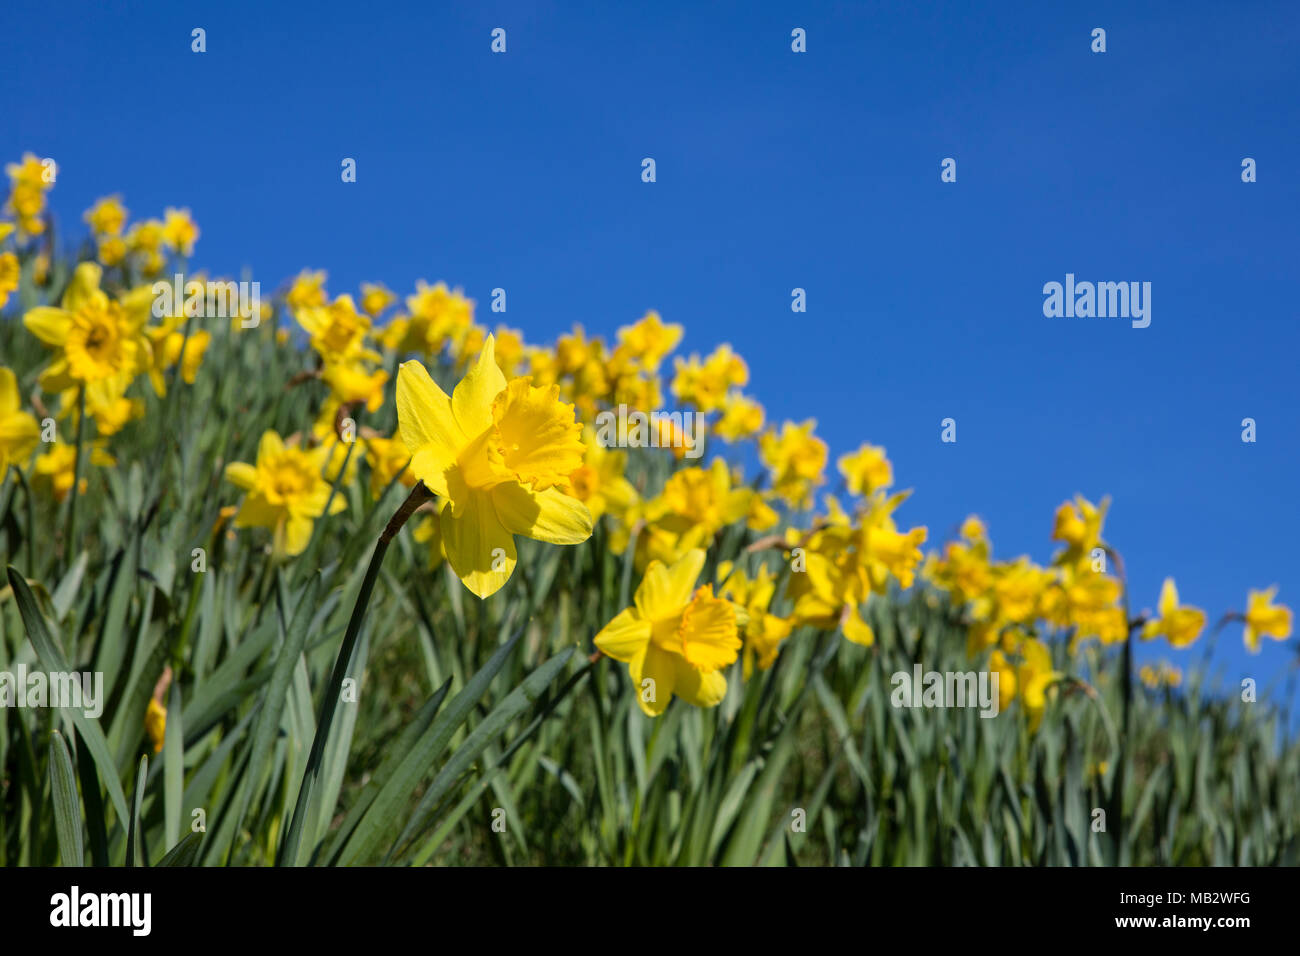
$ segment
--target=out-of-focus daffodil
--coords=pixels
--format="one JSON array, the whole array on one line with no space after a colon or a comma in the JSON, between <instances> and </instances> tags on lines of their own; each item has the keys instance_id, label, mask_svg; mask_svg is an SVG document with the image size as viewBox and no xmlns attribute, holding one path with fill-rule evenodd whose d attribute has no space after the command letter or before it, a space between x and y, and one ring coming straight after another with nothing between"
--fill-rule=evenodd
<instances>
[{"instance_id":1,"label":"out-of-focus daffodil","mask_svg":"<svg viewBox=\"0 0 1300 956\"><path fill-rule=\"evenodd\" d=\"M234 462L226 466L225 478L247 493L233 524L238 528L261 527L271 529L273 536L273 553L278 559L301 554L309 542L315 520L324 516L328 501L331 515L346 509L346 500L339 494L330 499L331 486L322 474L330 449L324 445L312 450L288 446L276 432L268 429L259 442L256 464Z\"/></svg>"},{"instance_id":2,"label":"out-of-focus daffodil","mask_svg":"<svg viewBox=\"0 0 1300 956\"><path fill-rule=\"evenodd\" d=\"M1178 593L1173 578L1166 578L1163 584L1158 605L1158 617L1146 622L1142 630L1142 639L1150 639L1163 634L1172 647L1186 647L1198 638L1206 623L1206 613L1198 608L1179 605Z\"/></svg>"},{"instance_id":3,"label":"out-of-focus daffodil","mask_svg":"<svg viewBox=\"0 0 1300 956\"><path fill-rule=\"evenodd\" d=\"M1278 640L1286 640L1292 634L1292 611L1286 605L1273 604L1278 588L1274 586L1263 591L1249 590L1247 609L1244 615L1245 624L1244 639L1247 648L1253 653L1259 653L1261 635Z\"/></svg>"},{"instance_id":4,"label":"out-of-focus daffodil","mask_svg":"<svg viewBox=\"0 0 1300 956\"><path fill-rule=\"evenodd\" d=\"M40 428L34 416L22 410L16 376L11 369L0 367L0 481L2 481L11 464L17 466L25 462L38 443L40 436Z\"/></svg>"}]
</instances>

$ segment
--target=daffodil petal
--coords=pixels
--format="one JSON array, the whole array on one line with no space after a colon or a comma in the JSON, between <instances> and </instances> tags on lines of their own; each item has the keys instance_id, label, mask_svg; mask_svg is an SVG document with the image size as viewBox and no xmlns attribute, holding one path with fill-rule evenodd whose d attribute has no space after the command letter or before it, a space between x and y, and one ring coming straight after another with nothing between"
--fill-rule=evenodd
<instances>
[{"instance_id":1,"label":"daffodil petal","mask_svg":"<svg viewBox=\"0 0 1300 956\"><path fill-rule=\"evenodd\" d=\"M613 659L627 663L644 650L651 637L651 626L649 622L639 617L634 609L628 607L607 624L594 639L595 646L605 654Z\"/></svg>"},{"instance_id":2,"label":"daffodil petal","mask_svg":"<svg viewBox=\"0 0 1300 956\"><path fill-rule=\"evenodd\" d=\"M705 552L700 549L693 549L686 552L676 563L669 567L656 560L650 563L636 592L635 603L644 618L653 621L663 619L681 611L689 601L705 559Z\"/></svg>"},{"instance_id":3,"label":"daffodil petal","mask_svg":"<svg viewBox=\"0 0 1300 956\"><path fill-rule=\"evenodd\" d=\"M409 361L402 364L398 374L396 396L400 435L412 456L410 471L436 494L446 496L445 472L454 465L458 456L468 440L452 412L451 400L432 379L423 365L417 361Z\"/></svg>"},{"instance_id":4,"label":"daffodil petal","mask_svg":"<svg viewBox=\"0 0 1300 956\"><path fill-rule=\"evenodd\" d=\"M29 310L23 317L24 326L46 345L63 346L72 324L73 314L61 308L42 306Z\"/></svg>"},{"instance_id":5,"label":"daffodil petal","mask_svg":"<svg viewBox=\"0 0 1300 956\"><path fill-rule=\"evenodd\" d=\"M507 386L507 382L494 357L494 339L492 335L488 335L474 365L453 391L451 405L456 421L467 437L475 438L493 426L492 406L496 398Z\"/></svg>"},{"instance_id":6,"label":"daffodil petal","mask_svg":"<svg viewBox=\"0 0 1300 956\"><path fill-rule=\"evenodd\" d=\"M285 447L281 438L274 430L268 429L263 434L259 442L257 456L260 463L282 453Z\"/></svg>"},{"instance_id":7,"label":"daffodil petal","mask_svg":"<svg viewBox=\"0 0 1300 956\"><path fill-rule=\"evenodd\" d=\"M12 414L18 411L20 407L20 398L17 385L17 380L13 371L7 368L0 368L0 416Z\"/></svg>"},{"instance_id":8,"label":"daffodil petal","mask_svg":"<svg viewBox=\"0 0 1300 956\"><path fill-rule=\"evenodd\" d=\"M440 518L445 553L454 571L472 593L481 598L486 598L501 588L511 576L517 560L517 555L513 537L499 519L487 492L476 491L458 517L452 508L444 508Z\"/></svg>"},{"instance_id":9,"label":"daffodil petal","mask_svg":"<svg viewBox=\"0 0 1300 956\"><path fill-rule=\"evenodd\" d=\"M511 533L558 545L575 545L587 540L592 533L593 521L590 512L584 503L554 488L541 492L536 492L516 482L505 482L492 489L492 497L500 520Z\"/></svg>"},{"instance_id":10,"label":"daffodil petal","mask_svg":"<svg viewBox=\"0 0 1300 956\"><path fill-rule=\"evenodd\" d=\"M638 704L648 716L658 716L666 709L674 692L679 667L674 659L678 656L659 648L652 643L647 643L644 652L636 656L629 664L629 672Z\"/></svg>"},{"instance_id":11,"label":"daffodil petal","mask_svg":"<svg viewBox=\"0 0 1300 956\"><path fill-rule=\"evenodd\" d=\"M257 471L254 465L242 462L232 462L225 467L225 479L245 490L250 490L255 486L257 479Z\"/></svg>"},{"instance_id":12,"label":"daffodil petal","mask_svg":"<svg viewBox=\"0 0 1300 956\"><path fill-rule=\"evenodd\" d=\"M691 704L698 707L712 707L719 704L725 696L727 688L727 682L723 671L719 670L705 673L694 668L683 658L678 658L676 664L676 675L673 692Z\"/></svg>"}]
</instances>

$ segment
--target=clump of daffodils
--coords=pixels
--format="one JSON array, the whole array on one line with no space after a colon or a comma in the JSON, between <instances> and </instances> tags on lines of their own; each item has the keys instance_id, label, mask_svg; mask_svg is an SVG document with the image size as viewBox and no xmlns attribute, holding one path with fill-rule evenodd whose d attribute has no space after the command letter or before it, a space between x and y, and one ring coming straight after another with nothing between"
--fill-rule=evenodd
<instances>
[{"instance_id":1,"label":"clump of daffodils","mask_svg":"<svg viewBox=\"0 0 1300 956\"><path fill-rule=\"evenodd\" d=\"M28 274L38 302L20 317L48 357L33 384L58 406L50 429L43 400L33 394L28 412L14 371L0 367L0 474L19 468L37 491L56 503L103 480L96 469L113 467L115 437L203 378L203 360L223 335L264 335L261 345L288 351L296 336L307 348L285 385L310 389L311 412L287 439L267 429L250 460L225 466L230 496L220 520L268 542L275 561L302 556L318 527L364 495L377 502L394 485L430 491L410 525L431 569L446 564L470 592L484 599L508 586L519 561L517 538L570 547L598 541L639 576L634 601L594 635L595 649L626 666L638 704L649 716L663 713L674 697L701 708L719 704L732 676L744 681L772 667L786 647L821 630L868 649L876 643L871 604L879 595L921 587L944 592L967 626L967 654L998 676L1003 708L1017 704L1037 727L1083 644L1159 640L1178 651L1202 639L1207 614L1182 603L1172 577L1164 582L1154 609L1133 614L1118 558L1102 536L1110 501L1066 500L1054 513L1050 536L1058 548L1048 563L996 558L985 523L972 515L937 554L924 555L929 530L899 518L911 491L895 491L895 468L884 448L868 443L835 459L836 494L827 494L831 452L812 419L776 421L750 392L750 367L731 343L677 355L687 331L651 310L607 339L577 325L547 345L528 342L521 330L478 322L475 302L457 287L422 280L404 297L377 282L334 296L324 270L304 270L248 325L243 314L221 329L173 304L171 314L155 314L151 280L186 267L201 233L188 208L167 207L161 218L132 219L121 195L103 196L83 215L93 241L64 289L52 289L49 255L35 239L47 232L47 195L58 171L52 162L29 154L5 167L11 187L0 214L0 310L5 309ZM702 458L688 457L673 419L661 419L654 449L613 449L602 444L594 425L600 413L620 409L648 414L663 410L668 398L703 423ZM1224 617L1242 623L1247 648L1292 636L1292 613L1271 589L1249 592L1245 609ZM1138 673L1147 686L1177 687L1182 671L1165 664ZM150 702L151 737L162 740L162 704ZM757 461L747 473L735 460Z\"/></svg>"}]
</instances>

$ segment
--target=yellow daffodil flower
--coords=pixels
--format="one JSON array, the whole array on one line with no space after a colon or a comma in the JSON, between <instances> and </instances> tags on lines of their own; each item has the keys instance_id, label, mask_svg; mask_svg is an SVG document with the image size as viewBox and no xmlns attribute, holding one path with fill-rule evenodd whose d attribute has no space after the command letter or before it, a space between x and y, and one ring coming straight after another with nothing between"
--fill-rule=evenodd
<instances>
[{"instance_id":1,"label":"yellow daffodil flower","mask_svg":"<svg viewBox=\"0 0 1300 956\"><path fill-rule=\"evenodd\" d=\"M34 486L48 493L57 502L62 502L72 489L76 467L76 445L69 442L56 442L50 450L37 456L33 471ZM93 442L83 449L83 456L89 457L89 464L99 467L115 467L116 461L105 449L102 439ZM82 464L83 476L78 484L78 494L84 493L89 485Z\"/></svg>"},{"instance_id":2,"label":"yellow daffodil flower","mask_svg":"<svg viewBox=\"0 0 1300 956\"><path fill-rule=\"evenodd\" d=\"M1148 640L1163 634L1173 647L1186 647L1198 638L1206 623L1205 611L1195 607L1179 606L1178 594L1173 578L1166 578L1163 584L1158 605L1158 617L1145 623L1142 630L1143 639Z\"/></svg>"},{"instance_id":3,"label":"yellow daffodil flower","mask_svg":"<svg viewBox=\"0 0 1300 956\"><path fill-rule=\"evenodd\" d=\"M759 437L759 456L771 473L773 490L792 507L805 508L811 506L813 490L824 482L824 472L828 455L827 444L813 434L816 424L814 420L807 420L801 424L785 421L780 431L770 430Z\"/></svg>"},{"instance_id":4,"label":"yellow daffodil flower","mask_svg":"<svg viewBox=\"0 0 1300 956\"><path fill-rule=\"evenodd\" d=\"M1286 640L1292 634L1292 610L1284 605L1273 604L1278 588L1275 586L1263 591L1250 590L1248 596L1248 606L1244 615L1245 625L1244 640L1247 647L1252 653L1258 653L1260 649L1260 636L1264 635L1277 640Z\"/></svg>"},{"instance_id":5,"label":"yellow daffodil flower","mask_svg":"<svg viewBox=\"0 0 1300 956\"><path fill-rule=\"evenodd\" d=\"M611 658L627 664L639 706L649 716L658 716L667 708L673 694L700 708L716 706L725 696L727 684L723 669L735 661L741 647L733 604L714 596L712 586L694 587L705 560L705 551L693 548L671 567L657 561L650 562L635 595L635 605L621 612L595 636L595 646Z\"/></svg>"},{"instance_id":6,"label":"yellow daffodil flower","mask_svg":"<svg viewBox=\"0 0 1300 956\"><path fill-rule=\"evenodd\" d=\"M234 462L226 466L225 479L248 493L233 522L237 528L264 527L273 530L273 555L278 559L301 554L309 542L315 520L323 516L330 497L331 486L322 473L331 449L324 445L312 450L287 446L275 431L267 430L259 441L256 464ZM335 495L330 505L330 515L346 509L344 495Z\"/></svg>"},{"instance_id":7,"label":"yellow daffodil flower","mask_svg":"<svg viewBox=\"0 0 1300 956\"><path fill-rule=\"evenodd\" d=\"M102 270L98 264L83 261L77 268L59 307L40 306L27 311L23 320L26 328L46 345L56 350L55 358L41 375L40 384L45 391L56 392L78 385L97 386L107 391L105 397L121 394L139 372L147 368L151 359L151 348L141 329L148 314L110 299L99 287Z\"/></svg>"},{"instance_id":8,"label":"yellow daffodil flower","mask_svg":"<svg viewBox=\"0 0 1300 956\"><path fill-rule=\"evenodd\" d=\"M468 589L482 599L498 591L510 577L517 561L515 534L557 544L579 544L592 534L592 517L584 503L562 491L583 462L585 450L572 406L558 400L558 387L537 388L526 379L507 380L494 359L494 338L489 335L476 361L449 398L417 360L403 363L398 374L397 405L400 432L412 455L410 470L435 494L450 501L440 517L443 544L449 563Z\"/></svg>"},{"instance_id":9,"label":"yellow daffodil flower","mask_svg":"<svg viewBox=\"0 0 1300 956\"><path fill-rule=\"evenodd\" d=\"M16 376L11 369L0 367L0 482L4 479L10 465L19 466L27 460L40 439L40 428L34 416L22 410Z\"/></svg>"},{"instance_id":10,"label":"yellow daffodil flower","mask_svg":"<svg viewBox=\"0 0 1300 956\"><path fill-rule=\"evenodd\" d=\"M837 468L844 479L849 492L856 495L867 495L879 489L888 488L893 482L893 470L884 448L864 443L856 452L842 456L837 460Z\"/></svg>"},{"instance_id":11,"label":"yellow daffodil flower","mask_svg":"<svg viewBox=\"0 0 1300 956\"><path fill-rule=\"evenodd\" d=\"M20 277L20 265L16 255L11 252L0 252L0 310L6 305L12 292L16 291L19 285Z\"/></svg>"}]
</instances>

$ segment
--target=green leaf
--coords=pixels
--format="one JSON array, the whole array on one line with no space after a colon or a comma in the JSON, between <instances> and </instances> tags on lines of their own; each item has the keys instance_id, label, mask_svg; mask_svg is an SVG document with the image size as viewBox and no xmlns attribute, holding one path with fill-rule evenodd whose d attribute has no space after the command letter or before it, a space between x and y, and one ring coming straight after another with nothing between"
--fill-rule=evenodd
<instances>
[{"instance_id":1,"label":"green leaf","mask_svg":"<svg viewBox=\"0 0 1300 956\"><path fill-rule=\"evenodd\" d=\"M80 807L75 784L72 761L62 735L56 730L51 732L49 750L49 772L60 858L64 866L84 867L84 856Z\"/></svg>"},{"instance_id":2,"label":"green leaf","mask_svg":"<svg viewBox=\"0 0 1300 956\"><path fill-rule=\"evenodd\" d=\"M45 621L25 580L13 567L8 567L8 576L26 631L39 658L48 670L72 673L62 652L53 641ZM125 796L106 740L97 720L86 717L82 710L75 708L61 708L61 712L72 721L86 745L102 777L121 824L125 826L130 817Z\"/></svg>"}]
</instances>

